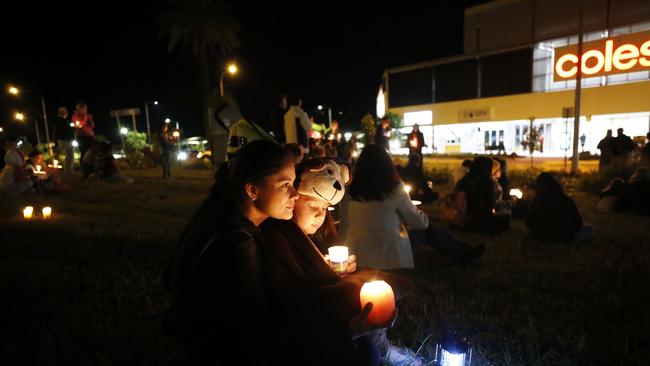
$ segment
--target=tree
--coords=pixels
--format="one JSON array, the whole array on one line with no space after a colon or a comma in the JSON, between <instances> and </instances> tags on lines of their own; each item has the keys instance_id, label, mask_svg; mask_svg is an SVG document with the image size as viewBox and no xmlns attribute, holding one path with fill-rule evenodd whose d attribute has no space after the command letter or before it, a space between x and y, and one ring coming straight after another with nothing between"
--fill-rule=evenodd
<instances>
[{"instance_id":1,"label":"tree","mask_svg":"<svg viewBox=\"0 0 650 366\"><path fill-rule=\"evenodd\" d=\"M524 148L528 149L531 159L531 169L533 166L533 154L535 150L539 151L543 151L542 141L543 131L543 126L535 127L533 124L534 118L530 120L530 126L527 132L528 133L524 132L523 140L521 143Z\"/></svg>"},{"instance_id":2,"label":"tree","mask_svg":"<svg viewBox=\"0 0 650 366\"><path fill-rule=\"evenodd\" d=\"M398 128L402 126L403 122L398 114L397 114L390 112L386 112L385 116L390 122L391 128Z\"/></svg>"},{"instance_id":3,"label":"tree","mask_svg":"<svg viewBox=\"0 0 650 366\"><path fill-rule=\"evenodd\" d=\"M375 120L370 113L368 113L362 117L361 121L361 125L363 132L364 130L366 144L374 143L375 134L376 130Z\"/></svg>"},{"instance_id":4,"label":"tree","mask_svg":"<svg viewBox=\"0 0 650 366\"><path fill-rule=\"evenodd\" d=\"M240 45L240 40L239 36L241 29L239 22L227 13L231 6L224 0L170 0L168 10L158 18L159 36L168 37L167 48L168 53L180 47L183 52L190 50L198 62L202 102L202 118L206 135L211 137L209 110L211 96L216 95L216 91L212 87L213 83L218 82L220 66L215 77L215 70L210 69L210 59L216 58L217 53L228 54ZM220 61L217 65L221 65Z\"/></svg>"}]
</instances>

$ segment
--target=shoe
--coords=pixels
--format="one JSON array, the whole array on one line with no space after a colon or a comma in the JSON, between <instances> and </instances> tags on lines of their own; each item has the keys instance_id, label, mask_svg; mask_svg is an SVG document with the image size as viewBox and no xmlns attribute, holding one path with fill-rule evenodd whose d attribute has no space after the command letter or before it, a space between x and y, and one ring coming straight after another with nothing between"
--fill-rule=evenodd
<instances>
[{"instance_id":1,"label":"shoe","mask_svg":"<svg viewBox=\"0 0 650 366\"><path fill-rule=\"evenodd\" d=\"M403 349L395 346L391 345L388 350L386 354L382 359L383 364L394 366L426 366L426 361L424 358L420 357L415 354L410 350L406 348Z\"/></svg>"}]
</instances>

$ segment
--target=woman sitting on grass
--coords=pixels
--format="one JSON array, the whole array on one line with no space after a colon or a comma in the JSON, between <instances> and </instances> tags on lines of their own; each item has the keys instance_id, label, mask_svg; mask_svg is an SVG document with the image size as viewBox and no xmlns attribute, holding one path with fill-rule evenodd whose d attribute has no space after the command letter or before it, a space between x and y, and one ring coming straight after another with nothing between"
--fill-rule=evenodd
<instances>
[{"instance_id":1,"label":"woman sitting on grass","mask_svg":"<svg viewBox=\"0 0 650 366\"><path fill-rule=\"evenodd\" d=\"M575 202L572 198L565 194L561 186L550 173L542 173L536 178L535 189L535 196L530 204L528 212L525 221L532 237L545 240L560 241L564 241L572 243L576 243L588 240L592 238L592 231L590 226L583 225L582 219Z\"/></svg>"},{"instance_id":2,"label":"woman sitting on grass","mask_svg":"<svg viewBox=\"0 0 650 366\"><path fill-rule=\"evenodd\" d=\"M422 364L419 360L391 345L386 336L386 327L390 325L358 322L365 319L356 316L361 310L358 299L361 286L367 281L382 279L390 283L396 293L396 298L401 298L410 284L408 280L396 275L369 269L357 270L355 255L350 256L347 271L339 275L328 265L327 256L322 255L308 236L320 229L328 214L328 206L339 203L344 193L344 183L349 180L346 166L337 164L330 158L308 160L297 167L295 186L299 194L292 221L269 220L261 226L268 250L265 262L265 274L271 295L283 319L287 320L281 343L296 345L296 355L300 354L304 364L313 364L315 359L320 364L372 364L377 361L369 358L370 354L360 352L371 343L378 349L381 360L391 365L417 365Z\"/></svg>"},{"instance_id":3,"label":"woman sitting on grass","mask_svg":"<svg viewBox=\"0 0 650 366\"><path fill-rule=\"evenodd\" d=\"M5 145L6 152L3 157L5 165L0 173L0 192L1 192L9 196L18 196L24 194L32 194L35 192L33 188L33 183L24 168L24 164L25 162L23 153L18 149L17 149L15 141L11 138L7 138Z\"/></svg>"},{"instance_id":4,"label":"woman sitting on grass","mask_svg":"<svg viewBox=\"0 0 650 366\"><path fill-rule=\"evenodd\" d=\"M453 194L463 194L465 198L464 218L461 221L460 227L467 230L495 234L508 230L510 228L511 216L509 212L499 212L497 207L499 191L499 187L492 174L494 163L492 159L485 157L477 157L472 162L469 173L466 175L457 183Z\"/></svg>"},{"instance_id":5,"label":"woman sitting on grass","mask_svg":"<svg viewBox=\"0 0 650 366\"><path fill-rule=\"evenodd\" d=\"M367 267L382 269L414 268L413 253L424 243L442 251L447 255L457 260L462 260L483 255L483 245L472 247L453 238L445 231L434 227L425 213L416 208L404 188L404 183L399 180L396 170L388 153L378 145L368 145L363 150L357 163L350 189L350 198L342 222L342 233L345 241L357 256L360 264ZM403 223L409 226L407 230Z\"/></svg>"},{"instance_id":6,"label":"woman sitting on grass","mask_svg":"<svg viewBox=\"0 0 650 366\"><path fill-rule=\"evenodd\" d=\"M95 140L91 148L87 151L82 160L82 164L84 172L84 176L89 180L100 180L113 183L125 183L130 184L134 183L134 179L119 171L117 164L113 156L113 151L111 143Z\"/></svg>"}]
</instances>

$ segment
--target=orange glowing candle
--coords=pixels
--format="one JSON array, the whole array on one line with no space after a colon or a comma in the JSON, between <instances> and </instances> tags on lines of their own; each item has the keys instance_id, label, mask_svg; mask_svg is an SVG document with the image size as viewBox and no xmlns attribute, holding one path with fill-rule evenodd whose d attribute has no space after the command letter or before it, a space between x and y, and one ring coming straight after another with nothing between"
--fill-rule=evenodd
<instances>
[{"instance_id":1,"label":"orange glowing candle","mask_svg":"<svg viewBox=\"0 0 650 366\"><path fill-rule=\"evenodd\" d=\"M23 215L24 219L29 220L32 218L33 213L34 209L33 206L26 206L23 210Z\"/></svg>"},{"instance_id":2,"label":"orange glowing candle","mask_svg":"<svg viewBox=\"0 0 650 366\"><path fill-rule=\"evenodd\" d=\"M51 207L43 207L42 210L42 216L44 220L46 220L50 219L52 214L52 210Z\"/></svg>"},{"instance_id":3,"label":"orange glowing candle","mask_svg":"<svg viewBox=\"0 0 650 366\"><path fill-rule=\"evenodd\" d=\"M362 309L369 301L374 305L368 317L369 321L376 324L381 324L386 322L391 319L395 309L395 298L392 288L384 281L379 280L379 281L366 282L362 287L360 293L360 300Z\"/></svg>"}]
</instances>

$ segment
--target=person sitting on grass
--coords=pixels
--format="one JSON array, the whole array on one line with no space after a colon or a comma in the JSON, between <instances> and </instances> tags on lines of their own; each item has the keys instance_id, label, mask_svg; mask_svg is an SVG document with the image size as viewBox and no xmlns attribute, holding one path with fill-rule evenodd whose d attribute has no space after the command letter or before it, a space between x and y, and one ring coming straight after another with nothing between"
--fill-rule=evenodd
<instances>
[{"instance_id":1,"label":"person sitting on grass","mask_svg":"<svg viewBox=\"0 0 650 366\"><path fill-rule=\"evenodd\" d=\"M29 158L25 164L25 169L32 179L34 183L34 188L39 192L43 193L55 191L64 191L68 190L61 177L57 168L46 166L42 153L36 149L29 153Z\"/></svg>"},{"instance_id":2,"label":"person sitting on grass","mask_svg":"<svg viewBox=\"0 0 650 366\"><path fill-rule=\"evenodd\" d=\"M600 212L610 213L630 211L644 215L650 215L650 168L642 167L637 169L627 181L620 177L613 178L608 185L600 193L600 199L597 207Z\"/></svg>"},{"instance_id":3,"label":"person sitting on grass","mask_svg":"<svg viewBox=\"0 0 650 366\"><path fill-rule=\"evenodd\" d=\"M377 144L366 146L359 157L350 188L350 199L340 221L344 240L358 257L359 264L368 267L386 270L406 268L411 270L415 266L413 254L425 243L441 251L455 260L462 261L482 255L484 248L483 244L473 247L455 239L446 231L436 228L425 213L415 207L398 176L389 154Z\"/></svg>"},{"instance_id":4,"label":"person sitting on grass","mask_svg":"<svg viewBox=\"0 0 650 366\"><path fill-rule=\"evenodd\" d=\"M472 162L469 173L462 178L457 184L452 194L458 194L465 197L464 217L462 220L458 220L460 228L470 231L474 231L495 234L503 232L510 228L511 216L509 213L497 212L497 199L498 189L497 184L492 175L493 167L493 159L485 157L477 157Z\"/></svg>"},{"instance_id":5,"label":"person sitting on grass","mask_svg":"<svg viewBox=\"0 0 650 366\"><path fill-rule=\"evenodd\" d=\"M98 180L114 183L123 183L130 184L134 183L134 179L120 172L113 156L112 144L96 140L91 148L87 151L82 160L82 163L93 170L90 172L84 172L84 174L89 173L87 179L91 181Z\"/></svg>"},{"instance_id":6,"label":"person sitting on grass","mask_svg":"<svg viewBox=\"0 0 650 366\"><path fill-rule=\"evenodd\" d=\"M592 231L591 227L587 225L583 225L583 221L575 202L572 198L565 194L561 186L553 176L549 173L541 173L537 178L535 184L535 196L531 202L525 219L525 223L529 230L532 237L537 239L557 241L563 241L571 243L578 243L592 239Z\"/></svg>"},{"instance_id":7,"label":"person sitting on grass","mask_svg":"<svg viewBox=\"0 0 650 366\"><path fill-rule=\"evenodd\" d=\"M472 161L473 160L465 159L460 166L458 166L452 170L450 177L449 176L448 186L450 190L453 190L458 182L469 172Z\"/></svg>"},{"instance_id":8,"label":"person sitting on grass","mask_svg":"<svg viewBox=\"0 0 650 366\"><path fill-rule=\"evenodd\" d=\"M421 201L423 203L430 203L435 201L439 195L432 188L431 178L424 175L422 167L422 157L418 154L410 154L408 164L404 167L398 166L397 169L402 180L406 184L410 185L411 188L410 195L412 199Z\"/></svg>"},{"instance_id":9,"label":"person sitting on grass","mask_svg":"<svg viewBox=\"0 0 650 366\"><path fill-rule=\"evenodd\" d=\"M382 279L391 284L398 299L404 296L411 283L407 279L397 275L370 269L357 269L355 255L349 256L347 270L342 273L336 273L329 264L327 255L322 255L310 238L323 224L328 213L328 207L338 203L344 195L344 185L349 179L346 165L339 165L329 158L321 158L307 161L297 166L296 179L294 184L299 194L292 221L268 220L261 226L268 254L265 260L265 276L271 295L275 298L269 303L277 305L281 318L285 320L285 329L279 342L294 345L296 350L304 360L304 364L325 363L330 358L332 364L339 364L346 359L345 354L331 351L349 349L353 344L352 339L357 337L365 342L371 341L378 349L382 364L397 365L419 365L424 363L390 343L386 336L386 324L364 324L359 330L349 325L349 321L361 311L358 299L361 286L367 281ZM318 307L318 316L314 318L314 311Z\"/></svg>"},{"instance_id":10,"label":"person sitting on grass","mask_svg":"<svg viewBox=\"0 0 650 366\"><path fill-rule=\"evenodd\" d=\"M15 140L12 138L7 138L5 142L5 150L4 161L5 165L0 173L0 192L1 192L9 196L18 196L24 194L35 193L33 186L33 182L27 173L24 168L24 155L16 146Z\"/></svg>"}]
</instances>

